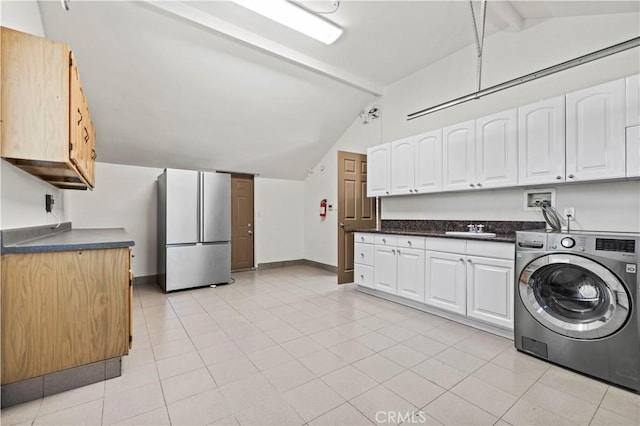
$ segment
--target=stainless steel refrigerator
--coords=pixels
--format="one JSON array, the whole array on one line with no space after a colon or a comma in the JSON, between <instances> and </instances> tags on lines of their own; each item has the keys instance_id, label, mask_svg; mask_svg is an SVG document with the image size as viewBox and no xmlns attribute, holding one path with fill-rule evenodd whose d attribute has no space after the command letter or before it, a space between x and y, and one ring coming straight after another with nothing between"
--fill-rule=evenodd
<instances>
[{"instance_id":1,"label":"stainless steel refrigerator","mask_svg":"<svg viewBox=\"0 0 640 426\"><path fill-rule=\"evenodd\" d=\"M158 199L158 266L159 284L166 292L182 289L231 282L231 220L230 175L222 173L202 172L188 170L166 169L157 179Z\"/></svg>"}]
</instances>

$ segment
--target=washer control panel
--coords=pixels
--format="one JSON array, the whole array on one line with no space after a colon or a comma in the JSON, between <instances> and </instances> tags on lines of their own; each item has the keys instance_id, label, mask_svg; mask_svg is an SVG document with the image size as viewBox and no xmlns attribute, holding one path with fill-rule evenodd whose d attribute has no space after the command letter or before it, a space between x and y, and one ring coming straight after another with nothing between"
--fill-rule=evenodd
<instances>
[{"instance_id":1,"label":"washer control panel","mask_svg":"<svg viewBox=\"0 0 640 426\"><path fill-rule=\"evenodd\" d=\"M557 250L562 251L566 250L576 252L585 252L586 238L580 235L575 235L549 234L549 247L553 250Z\"/></svg>"}]
</instances>

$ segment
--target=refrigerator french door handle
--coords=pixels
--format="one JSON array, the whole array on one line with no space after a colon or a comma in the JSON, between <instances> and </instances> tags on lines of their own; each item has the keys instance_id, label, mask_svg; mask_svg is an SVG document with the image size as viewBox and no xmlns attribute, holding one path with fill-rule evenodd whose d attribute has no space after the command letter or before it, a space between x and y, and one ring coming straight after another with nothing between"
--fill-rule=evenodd
<instances>
[{"instance_id":1,"label":"refrigerator french door handle","mask_svg":"<svg viewBox=\"0 0 640 426\"><path fill-rule=\"evenodd\" d=\"M201 171L198 174L199 177L198 182L198 235L199 241L201 244L204 240L204 175Z\"/></svg>"}]
</instances>

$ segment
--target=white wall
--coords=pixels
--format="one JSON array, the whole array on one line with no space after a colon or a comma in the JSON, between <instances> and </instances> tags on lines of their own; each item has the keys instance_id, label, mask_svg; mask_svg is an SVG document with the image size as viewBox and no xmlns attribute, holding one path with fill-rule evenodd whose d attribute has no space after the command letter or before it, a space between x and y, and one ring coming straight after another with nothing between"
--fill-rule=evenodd
<instances>
[{"instance_id":1,"label":"white wall","mask_svg":"<svg viewBox=\"0 0 640 426\"><path fill-rule=\"evenodd\" d=\"M153 275L157 274L156 258L157 212L156 177L162 173L162 169L101 163L96 163L95 179L96 185L94 191L65 191L66 202L69 218L72 222L74 228L93 228L124 227L135 242L133 249L134 258L132 263L134 275L139 276Z\"/></svg>"},{"instance_id":2,"label":"white wall","mask_svg":"<svg viewBox=\"0 0 640 426\"><path fill-rule=\"evenodd\" d=\"M337 259L335 214L322 223L307 219L314 215L320 198L336 199L336 147L348 146L357 152L365 152L367 147L435 129L575 90L640 72L640 55L637 48L470 102L410 121L405 120L407 114L471 93L476 89L475 46L470 46L391 85L380 100L382 118L376 129L379 134L365 132L374 128L361 127L358 119L319 164L325 164L324 176L310 175L305 182L305 258L336 266ZM487 87L638 36L638 14L551 19L529 27L520 32L503 32L490 37L485 42L483 69L483 87ZM498 190L384 198L382 202L382 219L474 219L541 220L541 214L523 211L523 189ZM576 206L577 226L584 229L639 231L640 184L636 181L557 186L557 206Z\"/></svg>"},{"instance_id":3,"label":"white wall","mask_svg":"<svg viewBox=\"0 0 640 426\"><path fill-rule=\"evenodd\" d=\"M254 183L255 241L255 264L291 260L304 259L304 181L298 181L255 177Z\"/></svg>"},{"instance_id":4,"label":"white wall","mask_svg":"<svg viewBox=\"0 0 640 426\"><path fill-rule=\"evenodd\" d=\"M0 163L0 229L23 227L47 224L56 222L55 218L45 212L45 194L52 194L55 200L54 213L64 221L68 219L64 207L62 191L18 169L3 160ZM39 36L45 36L44 30L37 2L33 1L2 1L0 5L0 25L9 27Z\"/></svg>"},{"instance_id":5,"label":"white wall","mask_svg":"<svg viewBox=\"0 0 640 426\"><path fill-rule=\"evenodd\" d=\"M308 176L304 183L304 213L305 217L304 250L305 258L311 260L333 266L337 266L337 197L338 193L337 170L337 151L344 151L362 153L366 152L367 147L380 144L381 120L371 121L366 125L358 118L349 128L316 166L313 173ZM327 199L334 207L334 211L328 211L325 218L319 217L319 204L322 199Z\"/></svg>"}]
</instances>

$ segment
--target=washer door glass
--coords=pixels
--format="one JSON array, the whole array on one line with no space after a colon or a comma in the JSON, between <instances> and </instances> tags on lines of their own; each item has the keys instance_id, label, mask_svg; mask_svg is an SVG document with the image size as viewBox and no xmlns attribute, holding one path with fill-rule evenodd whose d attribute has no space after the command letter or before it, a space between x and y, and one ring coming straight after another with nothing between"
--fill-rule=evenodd
<instances>
[{"instance_id":1,"label":"washer door glass","mask_svg":"<svg viewBox=\"0 0 640 426\"><path fill-rule=\"evenodd\" d=\"M593 339L605 337L617 331L625 322L629 314L629 297L623 285L615 275L598 263L579 256L567 254L568 255L546 255L530 263L521 274L519 285L521 298L525 306L536 320L553 331L566 336L584 339Z\"/></svg>"}]
</instances>

